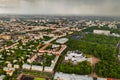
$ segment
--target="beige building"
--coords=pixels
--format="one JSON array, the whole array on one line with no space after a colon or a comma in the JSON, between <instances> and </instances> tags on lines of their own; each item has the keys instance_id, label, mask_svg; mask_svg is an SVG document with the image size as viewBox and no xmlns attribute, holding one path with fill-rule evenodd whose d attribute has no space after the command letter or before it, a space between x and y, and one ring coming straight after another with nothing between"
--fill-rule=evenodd
<instances>
[{"instance_id":1,"label":"beige building","mask_svg":"<svg viewBox=\"0 0 120 80\"><path fill-rule=\"evenodd\" d=\"M11 35L10 34L2 33L4 34L0 34L0 38L7 40L10 40L11 39Z\"/></svg>"},{"instance_id":2,"label":"beige building","mask_svg":"<svg viewBox=\"0 0 120 80\"><path fill-rule=\"evenodd\" d=\"M110 35L110 31L106 30L94 30L93 33L98 34Z\"/></svg>"}]
</instances>

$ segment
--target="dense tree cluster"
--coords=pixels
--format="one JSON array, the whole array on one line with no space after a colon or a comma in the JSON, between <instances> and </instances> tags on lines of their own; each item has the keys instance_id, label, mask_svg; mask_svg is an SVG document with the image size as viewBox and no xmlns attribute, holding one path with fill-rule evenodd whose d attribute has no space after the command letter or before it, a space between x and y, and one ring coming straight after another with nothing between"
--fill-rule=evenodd
<instances>
[{"instance_id":1,"label":"dense tree cluster","mask_svg":"<svg viewBox=\"0 0 120 80\"><path fill-rule=\"evenodd\" d=\"M89 34L84 37L85 38L79 39L74 39L73 37L69 36L68 35L69 40L67 44L68 46L67 50L76 50L76 49L81 51L86 54L90 55L94 55L96 57L100 59L100 62L97 63L95 67L95 70L92 71L95 71L98 76L105 77L120 78L120 66L117 61L116 54L116 45L120 39L120 38L118 38L110 36L100 35L93 34ZM87 65L87 66L83 63L78 64L80 65L74 66L69 63L66 64L58 64L59 68L58 70L58 66L57 68L58 71L60 68L60 71L65 72L71 73L82 74L89 74L91 72L91 68ZM82 67L80 66L85 66L86 72Z\"/></svg>"},{"instance_id":2,"label":"dense tree cluster","mask_svg":"<svg viewBox=\"0 0 120 80\"><path fill-rule=\"evenodd\" d=\"M95 70L97 74L98 75L104 77L109 77L116 78L120 78L120 65L116 64L114 63L116 62L112 62L108 61L110 62L106 61L103 60L101 61L100 62L96 64ZM112 58L111 57L111 59L112 59Z\"/></svg>"},{"instance_id":3,"label":"dense tree cluster","mask_svg":"<svg viewBox=\"0 0 120 80\"><path fill-rule=\"evenodd\" d=\"M120 38L115 37L111 36L100 35L94 34L90 34L83 38L83 40L87 42L92 42L96 43L101 44L114 45L115 47L118 42Z\"/></svg>"},{"instance_id":4,"label":"dense tree cluster","mask_svg":"<svg viewBox=\"0 0 120 80\"><path fill-rule=\"evenodd\" d=\"M63 56L62 54L58 61L57 66L56 64L55 70L59 72L59 71L62 72L71 74L75 73L73 74L78 74L83 75L90 74L92 72L92 68L90 63L88 61L84 61L80 63L76 64L74 64L70 62L64 62L63 59L64 61L64 56L68 50L67 48L63 53Z\"/></svg>"},{"instance_id":5,"label":"dense tree cluster","mask_svg":"<svg viewBox=\"0 0 120 80\"><path fill-rule=\"evenodd\" d=\"M109 36L100 35L92 34L88 34L87 36L80 40L74 39L70 37L68 38L70 39L68 43L67 43L69 50L76 50L77 49L87 54L91 54L101 59L103 59L106 60L104 59L111 60L111 58L112 56L114 60L115 56L116 48L116 45L119 40L119 38L117 38Z\"/></svg>"},{"instance_id":6,"label":"dense tree cluster","mask_svg":"<svg viewBox=\"0 0 120 80\"><path fill-rule=\"evenodd\" d=\"M3 74L4 74L4 73L3 69L0 69L0 75Z\"/></svg>"},{"instance_id":7,"label":"dense tree cluster","mask_svg":"<svg viewBox=\"0 0 120 80\"><path fill-rule=\"evenodd\" d=\"M79 74L83 74L81 75L86 74L90 74L92 70L92 67L91 67L89 62L85 61L76 65L72 65L74 64L68 62L68 63L63 64L59 66L60 68L58 69L62 72L66 73L70 73L73 74L71 73Z\"/></svg>"}]
</instances>

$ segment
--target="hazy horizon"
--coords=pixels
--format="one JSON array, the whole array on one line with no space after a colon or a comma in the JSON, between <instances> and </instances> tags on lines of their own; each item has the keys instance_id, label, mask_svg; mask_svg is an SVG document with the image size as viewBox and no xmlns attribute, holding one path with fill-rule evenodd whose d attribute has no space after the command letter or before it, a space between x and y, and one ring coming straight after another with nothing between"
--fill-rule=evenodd
<instances>
[{"instance_id":1,"label":"hazy horizon","mask_svg":"<svg viewBox=\"0 0 120 80\"><path fill-rule=\"evenodd\" d=\"M120 0L58 0L60 1L56 0L0 0L0 14L8 14L29 15L83 15L100 16L120 16L120 4L119 6Z\"/></svg>"}]
</instances>

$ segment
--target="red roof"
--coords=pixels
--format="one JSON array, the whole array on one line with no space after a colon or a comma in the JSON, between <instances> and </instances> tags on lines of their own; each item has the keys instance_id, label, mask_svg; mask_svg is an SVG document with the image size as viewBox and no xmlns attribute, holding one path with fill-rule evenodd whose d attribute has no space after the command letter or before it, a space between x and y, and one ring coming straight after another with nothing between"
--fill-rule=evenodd
<instances>
[{"instance_id":1,"label":"red roof","mask_svg":"<svg viewBox=\"0 0 120 80\"><path fill-rule=\"evenodd\" d=\"M107 78L107 80L115 80L117 79L111 78Z\"/></svg>"}]
</instances>

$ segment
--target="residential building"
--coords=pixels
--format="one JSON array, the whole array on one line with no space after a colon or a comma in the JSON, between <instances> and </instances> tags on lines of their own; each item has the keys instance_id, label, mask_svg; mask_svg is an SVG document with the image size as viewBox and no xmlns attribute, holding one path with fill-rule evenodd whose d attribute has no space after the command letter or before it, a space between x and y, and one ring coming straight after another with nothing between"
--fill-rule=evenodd
<instances>
[{"instance_id":1,"label":"residential building","mask_svg":"<svg viewBox=\"0 0 120 80\"><path fill-rule=\"evenodd\" d=\"M34 70L38 71L42 71L43 70L43 66L32 65L31 69Z\"/></svg>"},{"instance_id":2,"label":"residential building","mask_svg":"<svg viewBox=\"0 0 120 80\"><path fill-rule=\"evenodd\" d=\"M0 75L0 80L4 80L5 76L6 75Z\"/></svg>"},{"instance_id":3,"label":"residential building","mask_svg":"<svg viewBox=\"0 0 120 80\"><path fill-rule=\"evenodd\" d=\"M25 64L23 64L22 68L25 69L31 70L29 69L31 69L31 65Z\"/></svg>"},{"instance_id":4,"label":"residential building","mask_svg":"<svg viewBox=\"0 0 120 80\"><path fill-rule=\"evenodd\" d=\"M98 34L110 35L110 31L106 30L94 30L93 33Z\"/></svg>"}]
</instances>

